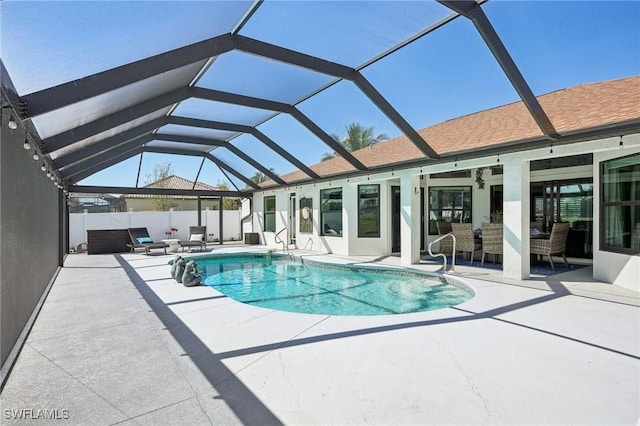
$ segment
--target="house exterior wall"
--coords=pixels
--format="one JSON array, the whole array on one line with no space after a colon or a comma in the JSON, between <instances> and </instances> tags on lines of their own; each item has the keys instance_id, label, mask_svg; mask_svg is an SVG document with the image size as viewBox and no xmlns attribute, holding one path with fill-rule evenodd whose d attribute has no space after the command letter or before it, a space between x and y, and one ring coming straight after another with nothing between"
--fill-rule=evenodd
<instances>
[{"instance_id":1,"label":"house exterior wall","mask_svg":"<svg viewBox=\"0 0 640 426\"><path fill-rule=\"evenodd\" d=\"M429 186L472 186L472 227L477 228L490 220L490 186L509 183L503 181L504 175L493 175L486 169L484 174L485 188L479 189L475 180L475 168L497 165L497 156L486 156L473 159L429 164L395 172L384 172L352 177L254 193L252 226L254 232L260 232L262 243L274 248L282 247L275 243L275 232L264 232L263 222L263 199L265 195L276 195L276 231L287 227L289 194L295 192L298 200L304 197L313 198L313 234L298 234L297 247L320 253L332 253L346 255L372 255L383 256L391 254L391 187L407 185L411 181L408 177L422 174L424 178L419 180L419 186L425 189L425 216L429 213L428 198ZM640 134L625 135L624 147L618 147L619 138L608 138L554 147L553 158L589 153L594 153L594 165L569 167L553 170L536 170L528 172L528 182L585 178L593 178L594 188L594 226L599 227L599 161L629 155L640 150ZM640 291L640 257L599 251L598 228L594 232L594 278ZM381 184L380 216L381 226L379 238L357 238L357 185L372 183ZM319 236L320 189L343 187L343 237ZM502 164L513 161L519 163L551 158L550 148L540 148L501 157ZM429 174L465 169L471 169L471 178L430 179ZM529 256L528 243L518 242L520 249L518 256ZM412 227L411 238L420 239L419 229ZM426 231L425 244L438 238ZM524 222L529 222L519 217L528 217L528 213L516 215ZM526 230L530 225L526 224L516 226ZM529 276L519 267L516 272Z\"/></svg>"},{"instance_id":2,"label":"house exterior wall","mask_svg":"<svg viewBox=\"0 0 640 426\"><path fill-rule=\"evenodd\" d=\"M40 169L40 163L36 163L23 148L24 136L24 129L10 130L7 125L8 114L3 114L0 132L0 334L0 363L4 365L51 280L55 275L61 260L60 204L64 202L60 192Z\"/></svg>"},{"instance_id":3,"label":"house exterior wall","mask_svg":"<svg viewBox=\"0 0 640 426\"><path fill-rule=\"evenodd\" d=\"M640 291L640 255L629 255L600 250L600 233L596 231L593 238L593 249L594 254L593 265L594 270L593 275L594 279L600 280L622 286L636 291ZM640 152L640 147L636 146L631 146L610 151L597 153L594 156L593 170L594 180L594 222L599 224L603 221L600 215L600 209L595 207L596 203L599 205L601 199L600 174L600 167L602 162ZM625 137L625 145L631 145L630 137ZM635 135L635 141L640 140L640 135Z\"/></svg>"}]
</instances>

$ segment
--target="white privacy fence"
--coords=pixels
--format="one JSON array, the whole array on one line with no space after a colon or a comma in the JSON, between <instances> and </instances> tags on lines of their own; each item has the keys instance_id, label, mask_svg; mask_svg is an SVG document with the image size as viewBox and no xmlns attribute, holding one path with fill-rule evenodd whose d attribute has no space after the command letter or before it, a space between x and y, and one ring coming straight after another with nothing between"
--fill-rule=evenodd
<instances>
[{"instance_id":1,"label":"white privacy fence","mask_svg":"<svg viewBox=\"0 0 640 426\"><path fill-rule=\"evenodd\" d=\"M158 241L172 237L165 234L173 228L178 230L173 238L188 240L189 227L198 225L197 211L168 211L166 212L133 212L111 213L70 213L69 218L69 242L71 247L75 247L79 244L87 241L87 230L125 229L135 227L146 227L152 239ZM223 211L223 241L241 240L241 228L242 210ZM207 236L208 241L220 238L219 210L202 210L201 225L207 227Z\"/></svg>"}]
</instances>

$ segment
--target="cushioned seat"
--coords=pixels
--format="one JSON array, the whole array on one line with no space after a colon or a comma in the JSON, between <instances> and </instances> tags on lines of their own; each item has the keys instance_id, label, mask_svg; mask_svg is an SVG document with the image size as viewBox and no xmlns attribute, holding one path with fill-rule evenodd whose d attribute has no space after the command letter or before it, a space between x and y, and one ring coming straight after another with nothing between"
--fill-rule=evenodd
<instances>
[{"instance_id":1,"label":"cushioned seat","mask_svg":"<svg viewBox=\"0 0 640 426\"><path fill-rule=\"evenodd\" d=\"M186 241L180 241L180 248L181 246L184 253L185 248L199 247L201 252L205 248L206 250L206 239L207 235L206 226L190 226L189 231L189 239Z\"/></svg>"},{"instance_id":2,"label":"cushioned seat","mask_svg":"<svg viewBox=\"0 0 640 426\"><path fill-rule=\"evenodd\" d=\"M144 228L128 228L128 232L132 243L126 245L131 248L132 253L138 248L144 248L147 255L149 255L151 249L156 249L163 248L166 255L166 248L170 246L163 242L154 242L150 237L147 228L143 227Z\"/></svg>"}]
</instances>

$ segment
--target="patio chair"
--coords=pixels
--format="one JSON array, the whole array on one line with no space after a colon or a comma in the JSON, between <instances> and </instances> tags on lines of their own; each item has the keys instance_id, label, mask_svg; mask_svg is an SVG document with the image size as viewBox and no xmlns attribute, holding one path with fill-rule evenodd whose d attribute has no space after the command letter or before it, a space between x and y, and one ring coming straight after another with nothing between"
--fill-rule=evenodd
<instances>
[{"instance_id":1,"label":"patio chair","mask_svg":"<svg viewBox=\"0 0 640 426\"><path fill-rule=\"evenodd\" d=\"M128 228L128 232L132 243L126 245L131 248L131 254L138 248L144 248L147 256L149 254L151 249L163 248L166 255L167 253L166 248L170 246L163 242L154 242L150 237L148 231L146 227L140 228Z\"/></svg>"},{"instance_id":2,"label":"patio chair","mask_svg":"<svg viewBox=\"0 0 640 426\"><path fill-rule=\"evenodd\" d=\"M481 266L484 266L485 254L492 254L494 257L494 263L495 265L497 256L503 254L503 223L484 223L482 226L482 255Z\"/></svg>"},{"instance_id":3,"label":"patio chair","mask_svg":"<svg viewBox=\"0 0 640 426\"><path fill-rule=\"evenodd\" d=\"M183 252L186 250L184 248L199 247L202 252L204 247L206 250L206 241L207 235L206 226L189 226L189 239L186 241L180 241L179 244Z\"/></svg>"},{"instance_id":4,"label":"patio chair","mask_svg":"<svg viewBox=\"0 0 640 426\"><path fill-rule=\"evenodd\" d=\"M537 229L538 231L542 231L543 229L543 225L542 221L533 221L531 222L530 223L530 230Z\"/></svg>"},{"instance_id":5,"label":"patio chair","mask_svg":"<svg viewBox=\"0 0 640 426\"><path fill-rule=\"evenodd\" d=\"M549 259L552 268L555 272L555 266L552 257L554 255L561 255L567 267L569 267L565 254L567 238L569 233L570 225L567 221L563 223L554 223L548 240L544 239L530 239L530 253L538 255L547 255Z\"/></svg>"},{"instance_id":6,"label":"patio chair","mask_svg":"<svg viewBox=\"0 0 640 426\"><path fill-rule=\"evenodd\" d=\"M470 264L472 264L474 259L474 254L476 249L481 249L481 245L477 243L475 237L471 223L451 223L452 231L456 239L456 253L453 253L454 257L459 252L470 252Z\"/></svg>"},{"instance_id":7,"label":"patio chair","mask_svg":"<svg viewBox=\"0 0 640 426\"><path fill-rule=\"evenodd\" d=\"M453 243L453 238L446 238L439 241L439 248L440 246L439 252L443 254L447 255L452 253ZM445 221L437 221L436 224L439 236L447 235L451 231L451 222Z\"/></svg>"}]
</instances>

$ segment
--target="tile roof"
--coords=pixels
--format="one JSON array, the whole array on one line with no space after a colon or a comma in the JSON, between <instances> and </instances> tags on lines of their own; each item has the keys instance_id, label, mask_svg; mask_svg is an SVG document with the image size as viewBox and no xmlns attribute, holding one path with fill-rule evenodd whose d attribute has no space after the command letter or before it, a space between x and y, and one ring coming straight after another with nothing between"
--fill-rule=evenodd
<instances>
[{"instance_id":1,"label":"tile roof","mask_svg":"<svg viewBox=\"0 0 640 426\"><path fill-rule=\"evenodd\" d=\"M174 175L172 175L151 183L144 186L144 188L164 188L169 189L192 190L206 190L210 191L219 189L219 188L200 182L196 182L194 189L194 182L184 178ZM128 194L123 196L126 198L156 198L156 195L144 194ZM170 198L198 198L195 196L167 196Z\"/></svg>"},{"instance_id":2,"label":"tile roof","mask_svg":"<svg viewBox=\"0 0 640 426\"><path fill-rule=\"evenodd\" d=\"M561 134L640 119L640 75L627 78L581 85L548 93L537 97L542 107L548 115L556 130ZM452 119L417 131L439 155L461 152L542 137L542 133L523 103L519 101L514 103ZM373 167L400 163L425 157L421 151L403 135L393 139L353 152L354 156L368 167ZM355 170L348 162L339 156L335 158L309 167L321 176L335 175ZM288 183L307 180L307 176L300 170L281 176ZM274 181L264 181L261 186L272 186Z\"/></svg>"}]
</instances>

